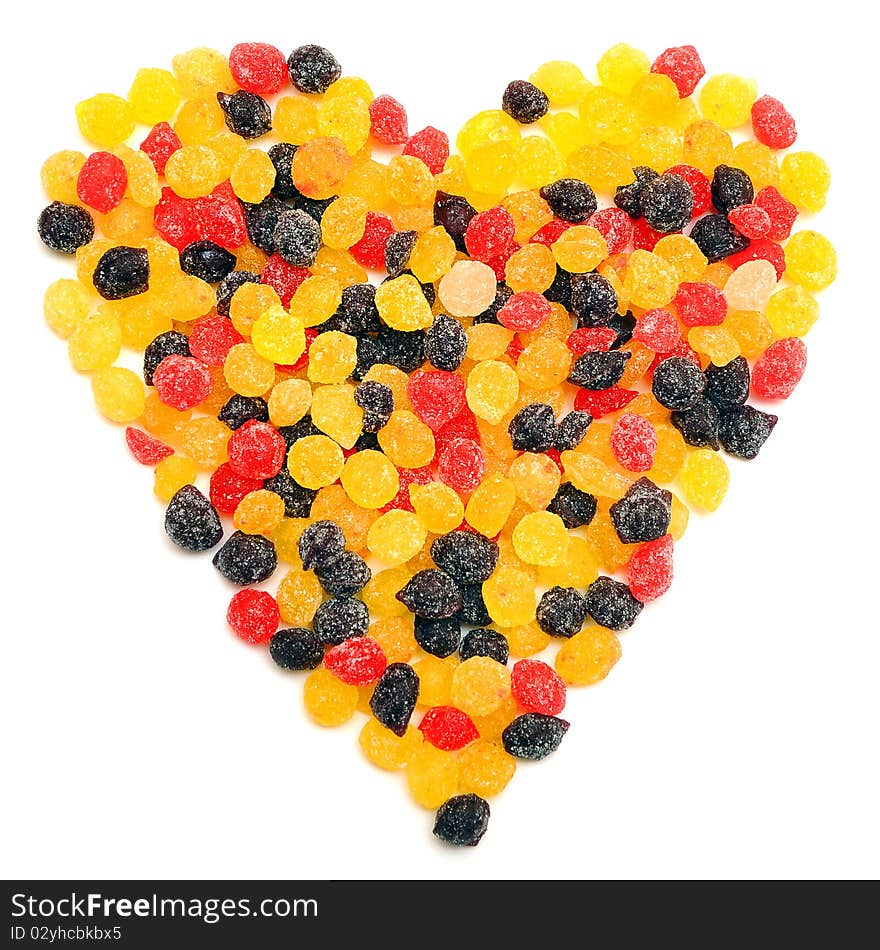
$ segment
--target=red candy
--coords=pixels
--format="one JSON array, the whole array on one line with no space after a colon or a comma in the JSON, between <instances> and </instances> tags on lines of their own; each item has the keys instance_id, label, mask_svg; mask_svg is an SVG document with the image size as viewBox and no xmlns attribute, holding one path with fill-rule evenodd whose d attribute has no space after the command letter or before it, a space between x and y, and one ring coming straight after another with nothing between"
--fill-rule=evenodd
<instances>
[{"instance_id":1,"label":"red candy","mask_svg":"<svg viewBox=\"0 0 880 950\"><path fill-rule=\"evenodd\" d=\"M91 154L80 169L77 181L77 194L86 205L101 213L106 214L118 205L124 196L128 181L125 167L121 159L108 152L100 151Z\"/></svg>"},{"instance_id":2,"label":"red candy","mask_svg":"<svg viewBox=\"0 0 880 950\"><path fill-rule=\"evenodd\" d=\"M399 489L397 495L386 505L379 510L383 513L392 509L397 509L409 511L414 511L409 493L409 484L416 484L422 485L431 483L434 479L431 470L427 468L412 469L398 468Z\"/></svg>"},{"instance_id":3,"label":"red candy","mask_svg":"<svg viewBox=\"0 0 880 950\"><path fill-rule=\"evenodd\" d=\"M644 313L637 320L633 333L633 339L641 342L656 353L669 351L681 341L681 333L679 324L674 315L664 308L655 308Z\"/></svg>"},{"instance_id":4,"label":"red candy","mask_svg":"<svg viewBox=\"0 0 880 950\"><path fill-rule=\"evenodd\" d=\"M198 240L210 240L227 249L239 248L247 239L247 229L241 204L235 196L228 182L224 182L206 197L195 199L182 199L169 188L163 188L160 199L154 211L154 222L156 229L165 240L180 251L188 244Z\"/></svg>"},{"instance_id":5,"label":"red candy","mask_svg":"<svg viewBox=\"0 0 880 950\"><path fill-rule=\"evenodd\" d=\"M624 407L639 395L637 391L614 387L603 390L594 390L578 389L574 401L574 409L588 411L595 419Z\"/></svg>"},{"instance_id":6,"label":"red candy","mask_svg":"<svg viewBox=\"0 0 880 950\"><path fill-rule=\"evenodd\" d=\"M499 205L488 210L474 215L469 221L464 238L467 251L473 259L488 263L495 259L511 253L514 246L515 224L514 219L506 209Z\"/></svg>"},{"instance_id":7,"label":"red candy","mask_svg":"<svg viewBox=\"0 0 880 950\"><path fill-rule=\"evenodd\" d=\"M572 225L558 218L555 218L542 227L531 236L528 243L539 243L549 247Z\"/></svg>"},{"instance_id":8,"label":"red candy","mask_svg":"<svg viewBox=\"0 0 880 950\"><path fill-rule=\"evenodd\" d=\"M654 230L642 217L632 222L633 232L632 240L635 249L653 251L659 240L666 236L664 233Z\"/></svg>"},{"instance_id":9,"label":"red candy","mask_svg":"<svg viewBox=\"0 0 880 950\"><path fill-rule=\"evenodd\" d=\"M466 384L463 377L453 372L435 371L415 371L408 380L407 392L416 415L435 432L439 431L457 415L465 404L465 392Z\"/></svg>"},{"instance_id":10,"label":"red candy","mask_svg":"<svg viewBox=\"0 0 880 950\"><path fill-rule=\"evenodd\" d=\"M338 678L349 685L362 686L375 682L383 673L387 665L387 660L384 652L378 642L368 637L355 637L333 647L325 654L324 663Z\"/></svg>"},{"instance_id":11,"label":"red candy","mask_svg":"<svg viewBox=\"0 0 880 950\"><path fill-rule=\"evenodd\" d=\"M280 622L279 612L275 599L267 592L250 588L239 591L232 597L227 612L227 622L239 638L251 644L258 644L267 641L276 631Z\"/></svg>"},{"instance_id":12,"label":"red candy","mask_svg":"<svg viewBox=\"0 0 880 950\"><path fill-rule=\"evenodd\" d=\"M497 314L498 321L506 328L516 331L529 331L538 329L547 319L552 311L552 305L543 294L531 291L523 291L512 295Z\"/></svg>"},{"instance_id":13,"label":"red candy","mask_svg":"<svg viewBox=\"0 0 880 950\"><path fill-rule=\"evenodd\" d=\"M229 67L235 82L244 90L264 96L270 96L279 92L289 77L286 59L281 51L269 44L257 42L249 42L234 45L229 57Z\"/></svg>"},{"instance_id":14,"label":"red candy","mask_svg":"<svg viewBox=\"0 0 880 950\"><path fill-rule=\"evenodd\" d=\"M458 437L469 439L480 445L480 436L476 417L466 404L455 417L451 420L437 433L436 438L438 445Z\"/></svg>"},{"instance_id":15,"label":"red candy","mask_svg":"<svg viewBox=\"0 0 880 950\"><path fill-rule=\"evenodd\" d=\"M742 264L754 260L766 260L773 264L777 275L777 279L781 279L785 271L785 256L782 246L773 241L766 238L760 238L750 242L749 246L743 250L725 258L725 263L736 269Z\"/></svg>"},{"instance_id":16,"label":"red candy","mask_svg":"<svg viewBox=\"0 0 880 950\"><path fill-rule=\"evenodd\" d=\"M190 351L194 357L208 366L222 366L230 349L244 340L227 317L216 314L201 318L194 323L188 338Z\"/></svg>"},{"instance_id":17,"label":"red candy","mask_svg":"<svg viewBox=\"0 0 880 950\"><path fill-rule=\"evenodd\" d=\"M152 127L150 132L140 145L140 150L146 153L151 160L158 174L164 175L166 163L172 153L182 146L181 141L169 123L161 122Z\"/></svg>"},{"instance_id":18,"label":"red candy","mask_svg":"<svg viewBox=\"0 0 880 950\"><path fill-rule=\"evenodd\" d=\"M451 439L443 445L438 454L438 475L443 482L459 492L468 492L476 488L482 480L486 467L485 457L479 445L473 440L459 437Z\"/></svg>"},{"instance_id":19,"label":"red candy","mask_svg":"<svg viewBox=\"0 0 880 950\"><path fill-rule=\"evenodd\" d=\"M566 342L569 349L577 356L590 352L609 351L617 337L617 333L609 327L584 327L573 331L568 337Z\"/></svg>"},{"instance_id":20,"label":"red candy","mask_svg":"<svg viewBox=\"0 0 880 950\"><path fill-rule=\"evenodd\" d=\"M408 123L407 116L404 106L392 96L383 94L375 98L369 106L369 112L371 123L371 133L376 140L388 145L396 145L403 144L408 139Z\"/></svg>"},{"instance_id":21,"label":"red candy","mask_svg":"<svg viewBox=\"0 0 880 950\"><path fill-rule=\"evenodd\" d=\"M310 270L289 264L281 255L276 253L270 256L263 268L261 278L262 283L271 286L277 293L284 307L289 307L292 297L302 282L310 276Z\"/></svg>"},{"instance_id":22,"label":"red candy","mask_svg":"<svg viewBox=\"0 0 880 950\"><path fill-rule=\"evenodd\" d=\"M527 712L549 715L558 715L564 709L566 702L566 685L551 666L539 660L521 659L512 667L511 684L512 693L519 706Z\"/></svg>"},{"instance_id":23,"label":"red candy","mask_svg":"<svg viewBox=\"0 0 880 950\"><path fill-rule=\"evenodd\" d=\"M773 186L766 186L758 192L753 202L766 211L769 216L771 224L767 237L776 241L786 240L790 236L792 228L798 216L798 211L795 205L789 201Z\"/></svg>"},{"instance_id":24,"label":"red candy","mask_svg":"<svg viewBox=\"0 0 880 950\"><path fill-rule=\"evenodd\" d=\"M807 348L800 338L786 338L773 342L758 359L752 369L751 384L752 391L760 397L772 399L784 399L790 396L803 376L807 361Z\"/></svg>"},{"instance_id":25,"label":"red candy","mask_svg":"<svg viewBox=\"0 0 880 950\"><path fill-rule=\"evenodd\" d=\"M213 380L207 367L197 359L173 353L162 360L153 373L153 382L160 399L164 404L181 411L193 408L203 401L213 391Z\"/></svg>"},{"instance_id":26,"label":"red candy","mask_svg":"<svg viewBox=\"0 0 880 950\"><path fill-rule=\"evenodd\" d=\"M318 331L315 328L307 327L304 332L305 338L305 350L295 364L276 364L277 369L282 372L295 373L305 368L308 364L310 347L318 335Z\"/></svg>"},{"instance_id":27,"label":"red candy","mask_svg":"<svg viewBox=\"0 0 880 950\"><path fill-rule=\"evenodd\" d=\"M142 465L153 466L170 455L174 454L174 449L139 429L130 426L125 429L125 437L126 443L133 457Z\"/></svg>"},{"instance_id":28,"label":"red candy","mask_svg":"<svg viewBox=\"0 0 880 950\"><path fill-rule=\"evenodd\" d=\"M413 134L407 141L403 150L403 155L417 157L427 166L432 175L437 175L441 173L449 156L449 140L445 133L431 126L427 127Z\"/></svg>"},{"instance_id":29,"label":"red candy","mask_svg":"<svg viewBox=\"0 0 880 950\"><path fill-rule=\"evenodd\" d=\"M757 99L752 105L751 114L752 125L756 138L762 143L773 149L786 149L794 143L797 137L797 133L795 121L782 103L773 97L765 95Z\"/></svg>"},{"instance_id":30,"label":"red candy","mask_svg":"<svg viewBox=\"0 0 880 950\"><path fill-rule=\"evenodd\" d=\"M228 457L230 466L239 474L255 478L270 478L280 471L286 455L287 447L284 439L272 425L251 419L233 432L228 444Z\"/></svg>"},{"instance_id":31,"label":"red candy","mask_svg":"<svg viewBox=\"0 0 880 950\"><path fill-rule=\"evenodd\" d=\"M671 585L673 577L673 540L669 534L662 537L639 545L628 563L628 581L632 594L643 603L656 599L668 590Z\"/></svg>"},{"instance_id":32,"label":"red candy","mask_svg":"<svg viewBox=\"0 0 880 950\"><path fill-rule=\"evenodd\" d=\"M709 212L712 208L711 187L710 181L704 173L695 167L687 164L679 164L668 169L666 174L675 174L686 180L691 187L694 199L692 217L695 218Z\"/></svg>"},{"instance_id":33,"label":"red candy","mask_svg":"<svg viewBox=\"0 0 880 950\"><path fill-rule=\"evenodd\" d=\"M515 334L508 345L505 351L506 355L516 364L524 349L523 343L518 334Z\"/></svg>"},{"instance_id":34,"label":"red candy","mask_svg":"<svg viewBox=\"0 0 880 950\"><path fill-rule=\"evenodd\" d=\"M687 326L712 326L721 324L727 313L727 302L722 292L712 284L699 282L682 282L673 301L680 321Z\"/></svg>"},{"instance_id":35,"label":"red candy","mask_svg":"<svg viewBox=\"0 0 880 950\"><path fill-rule=\"evenodd\" d=\"M731 210L728 214L728 218L740 233L751 240L768 236L772 228L772 223L768 212L757 204L752 203L741 205Z\"/></svg>"},{"instance_id":36,"label":"red candy","mask_svg":"<svg viewBox=\"0 0 880 950\"><path fill-rule=\"evenodd\" d=\"M212 504L219 513L232 514L246 495L263 487L263 478L254 478L237 473L227 461L220 466L210 476L209 487L209 497Z\"/></svg>"},{"instance_id":37,"label":"red candy","mask_svg":"<svg viewBox=\"0 0 880 950\"><path fill-rule=\"evenodd\" d=\"M454 751L462 748L479 738L479 733L475 725L468 715L458 708L450 706L436 706L427 711L418 727L429 743L444 751Z\"/></svg>"},{"instance_id":38,"label":"red candy","mask_svg":"<svg viewBox=\"0 0 880 950\"><path fill-rule=\"evenodd\" d=\"M651 72L667 75L676 85L680 99L691 95L699 82L705 74L705 69L696 48L690 45L668 48L656 58L651 67Z\"/></svg>"},{"instance_id":39,"label":"red candy","mask_svg":"<svg viewBox=\"0 0 880 950\"><path fill-rule=\"evenodd\" d=\"M367 212L364 234L360 240L350 247L350 252L357 262L366 268L376 270L385 269L385 247L389 237L395 232L395 228L390 218L386 215L375 212Z\"/></svg>"},{"instance_id":40,"label":"red candy","mask_svg":"<svg viewBox=\"0 0 880 950\"><path fill-rule=\"evenodd\" d=\"M622 209L614 208L606 208L596 212L588 219L587 224L600 232L604 237L609 255L621 253L628 247L633 237L633 221Z\"/></svg>"},{"instance_id":41,"label":"red candy","mask_svg":"<svg viewBox=\"0 0 880 950\"><path fill-rule=\"evenodd\" d=\"M615 423L610 438L611 449L619 463L625 468L633 472L647 471L652 467L657 446L657 436L653 425L644 417L631 413L622 415Z\"/></svg>"}]
</instances>

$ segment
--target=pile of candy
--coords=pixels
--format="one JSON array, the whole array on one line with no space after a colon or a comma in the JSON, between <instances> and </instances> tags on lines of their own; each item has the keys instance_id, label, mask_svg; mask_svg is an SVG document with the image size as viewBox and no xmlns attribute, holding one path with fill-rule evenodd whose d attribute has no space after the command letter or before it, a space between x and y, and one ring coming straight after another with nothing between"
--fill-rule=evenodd
<instances>
[{"instance_id":1,"label":"pile of candy","mask_svg":"<svg viewBox=\"0 0 880 950\"><path fill-rule=\"evenodd\" d=\"M505 88L499 105L467 120L451 154L446 134L430 126L410 135L403 105L342 71L327 49L303 45L287 57L268 43L242 43L230 55L201 47L173 58L173 69L140 69L126 97L101 93L75 107L80 130L96 152L58 151L43 164L42 179L51 202L39 217L39 235L50 248L76 256L76 277L57 280L46 290L45 315L79 372L89 373L98 410L121 425L136 461L152 467L169 537L184 550L216 550L212 564L235 586L226 620L242 641L265 645L279 668L305 671L304 705L315 722L333 727L366 713L359 743L368 759L385 770L403 770L415 801L437 812L434 834L453 844L477 844L486 828L489 798L507 786L519 760L541 760L564 739L566 688L604 679L620 656L619 636L672 582L674 544L685 531L689 508L717 509L730 480L724 455L753 460L778 420L748 400L785 399L805 372L804 336L819 316L814 294L835 279L836 253L813 229L791 233L799 213L823 207L830 173L817 154L792 150L796 125L784 106L736 74L714 75L692 96L705 71L694 47L669 48L654 60L622 43L602 55L595 84L570 62L551 62ZM123 350L143 352L143 376L116 363ZM273 594L264 588L281 560L287 566Z\"/></svg>"}]
</instances>

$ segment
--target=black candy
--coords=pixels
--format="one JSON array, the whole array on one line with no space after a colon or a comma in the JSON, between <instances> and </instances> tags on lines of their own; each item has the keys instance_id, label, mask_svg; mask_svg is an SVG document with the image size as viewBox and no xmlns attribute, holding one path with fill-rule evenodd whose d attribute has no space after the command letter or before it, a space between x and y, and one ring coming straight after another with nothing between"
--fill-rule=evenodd
<instances>
[{"instance_id":1,"label":"black candy","mask_svg":"<svg viewBox=\"0 0 880 950\"><path fill-rule=\"evenodd\" d=\"M750 385L750 369L747 359L741 355L722 366L711 364L705 369L706 386L705 395L720 410L730 407L744 404L748 397Z\"/></svg>"},{"instance_id":2,"label":"black candy","mask_svg":"<svg viewBox=\"0 0 880 950\"><path fill-rule=\"evenodd\" d=\"M282 669L291 671L312 670L321 665L324 657L324 647L317 634L305 628L285 628L277 631L271 638L269 644L270 657Z\"/></svg>"},{"instance_id":3,"label":"black candy","mask_svg":"<svg viewBox=\"0 0 880 950\"><path fill-rule=\"evenodd\" d=\"M711 191L712 203L719 213L726 215L735 208L741 205L751 203L754 197L754 188L750 177L743 169L722 164L715 167L711 185Z\"/></svg>"},{"instance_id":4,"label":"black candy","mask_svg":"<svg viewBox=\"0 0 880 950\"><path fill-rule=\"evenodd\" d=\"M701 369L685 357L673 356L659 362L654 371L652 382L652 393L659 403L665 407L674 411L680 411L688 409L695 405L704 392L706 385L706 378Z\"/></svg>"},{"instance_id":5,"label":"black candy","mask_svg":"<svg viewBox=\"0 0 880 950\"><path fill-rule=\"evenodd\" d=\"M656 540L667 533L671 517L672 496L670 492L657 486L648 478L642 477L629 488L624 496L609 507L611 520L622 543L629 544Z\"/></svg>"},{"instance_id":6,"label":"black candy","mask_svg":"<svg viewBox=\"0 0 880 950\"><path fill-rule=\"evenodd\" d=\"M570 529L589 525L593 519L597 509L597 499L591 494L580 490L570 483L561 484L554 497L548 505L547 510L559 516L562 520L566 527Z\"/></svg>"},{"instance_id":7,"label":"black candy","mask_svg":"<svg viewBox=\"0 0 880 950\"><path fill-rule=\"evenodd\" d=\"M461 595L455 582L451 576L443 571L435 569L429 569L417 572L396 596L413 614L430 619L440 619L449 617L458 612L462 605Z\"/></svg>"},{"instance_id":8,"label":"black candy","mask_svg":"<svg viewBox=\"0 0 880 950\"><path fill-rule=\"evenodd\" d=\"M604 390L612 387L618 383L623 374L627 362L632 355L627 351L599 351L585 353L578 357L572 366L568 379L573 384L592 391Z\"/></svg>"},{"instance_id":9,"label":"black candy","mask_svg":"<svg viewBox=\"0 0 880 950\"><path fill-rule=\"evenodd\" d=\"M533 403L520 409L508 424L508 430L514 450L542 453L554 446L557 440L558 430L553 409L548 405L541 403Z\"/></svg>"},{"instance_id":10,"label":"black candy","mask_svg":"<svg viewBox=\"0 0 880 950\"><path fill-rule=\"evenodd\" d=\"M304 570L310 570L329 561L343 552L345 545L345 540L343 532L334 522L327 520L321 520L313 523L304 530L298 541L298 550Z\"/></svg>"},{"instance_id":11,"label":"black candy","mask_svg":"<svg viewBox=\"0 0 880 950\"><path fill-rule=\"evenodd\" d=\"M694 198L691 186L683 177L675 174L664 174L645 183L640 192L640 210L647 224L656 231L663 233L670 233L679 231L690 221L693 209Z\"/></svg>"},{"instance_id":12,"label":"black candy","mask_svg":"<svg viewBox=\"0 0 880 950\"><path fill-rule=\"evenodd\" d=\"M145 384L149 386L153 386L153 374L161 362L169 355L191 356L188 339L185 334L171 330L156 336L147 346L144 351L144 359L143 372Z\"/></svg>"},{"instance_id":13,"label":"black candy","mask_svg":"<svg viewBox=\"0 0 880 950\"><path fill-rule=\"evenodd\" d=\"M121 245L109 249L100 258L93 273L92 282L97 292L106 300L118 300L141 294L148 290L150 270L148 253L146 249Z\"/></svg>"},{"instance_id":14,"label":"black candy","mask_svg":"<svg viewBox=\"0 0 880 950\"><path fill-rule=\"evenodd\" d=\"M414 620L414 638L419 645L426 653L442 658L448 657L458 649L461 638L461 625L457 615L448 618L432 619L416 616Z\"/></svg>"},{"instance_id":15,"label":"black candy","mask_svg":"<svg viewBox=\"0 0 880 950\"><path fill-rule=\"evenodd\" d=\"M717 262L733 254L746 249L750 243L749 239L743 236L723 214L707 214L697 220L691 229L690 236L710 263Z\"/></svg>"},{"instance_id":16,"label":"black candy","mask_svg":"<svg viewBox=\"0 0 880 950\"><path fill-rule=\"evenodd\" d=\"M550 103L546 94L535 85L525 80L514 80L507 85L502 97L502 110L521 124L530 124L538 120L548 112Z\"/></svg>"},{"instance_id":17,"label":"black candy","mask_svg":"<svg viewBox=\"0 0 880 950\"><path fill-rule=\"evenodd\" d=\"M321 226L305 211L298 209L286 209L278 218L273 234L275 249L289 264L299 267L310 267L314 262L321 245Z\"/></svg>"},{"instance_id":18,"label":"black candy","mask_svg":"<svg viewBox=\"0 0 880 950\"><path fill-rule=\"evenodd\" d=\"M183 272L196 277L208 283L218 283L234 270L236 259L235 255L210 240L201 240L188 244L180 253L180 265Z\"/></svg>"},{"instance_id":19,"label":"black candy","mask_svg":"<svg viewBox=\"0 0 880 950\"><path fill-rule=\"evenodd\" d=\"M339 554L318 564L315 568L316 575L321 584L328 593L335 596L344 596L356 593L364 587L372 576L371 570L364 559L357 553L353 551L344 551Z\"/></svg>"},{"instance_id":20,"label":"black candy","mask_svg":"<svg viewBox=\"0 0 880 950\"><path fill-rule=\"evenodd\" d=\"M504 665L509 661L509 645L507 639L500 633L492 629L484 628L477 628L467 632L462 639L459 648L459 655L462 661L475 656L482 656L489 657Z\"/></svg>"},{"instance_id":21,"label":"black candy","mask_svg":"<svg viewBox=\"0 0 880 950\"><path fill-rule=\"evenodd\" d=\"M215 546L222 539L223 529L217 512L209 500L194 485L184 485L174 495L169 502L165 514L165 530L171 540L179 547L194 552L205 551Z\"/></svg>"},{"instance_id":22,"label":"black candy","mask_svg":"<svg viewBox=\"0 0 880 950\"><path fill-rule=\"evenodd\" d=\"M55 201L44 208L38 219L38 235L45 245L53 250L73 255L77 249L89 243L94 237L94 223L88 211L80 206Z\"/></svg>"},{"instance_id":23,"label":"black candy","mask_svg":"<svg viewBox=\"0 0 880 950\"><path fill-rule=\"evenodd\" d=\"M468 342L467 335L460 322L444 314L439 314L427 332L425 339L425 357L437 369L449 372L456 370L465 359Z\"/></svg>"},{"instance_id":24,"label":"black candy","mask_svg":"<svg viewBox=\"0 0 880 950\"><path fill-rule=\"evenodd\" d=\"M272 114L268 103L259 95L243 90L239 90L231 95L221 92L217 92L217 98L224 115L227 127L234 133L246 139L253 139L268 133L272 127Z\"/></svg>"},{"instance_id":25,"label":"black candy","mask_svg":"<svg viewBox=\"0 0 880 950\"><path fill-rule=\"evenodd\" d=\"M399 736L403 736L407 729L419 695L419 677L410 665L402 663L395 663L388 666L376 684L370 702L370 707L376 719L384 726Z\"/></svg>"},{"instance_id":26,"label":"black candy","mask_svg":"<svg viewBox=\"0 0 880 950\"><path fill-rule=\"evenodd\" d=\"M431 556L435 564L458 584L464 585L481 584L491 576L498 561L499 551L497 543L478 534L464 530L451 532L434 540L431 546Z\"/></svg>"},{"instance_id":27,"label":"black candy","mask_svg":"<svg viewBox=\"0 0 880 950\"><path fill-rule=\"evenodd\" d=\"M448 844L458 846L477 846L487 829L490 816L489 802L472 793L450 797L437 811L433 832L436 837Z\"/></svg>"},{"instance_id":28,"label":"black candy","mask_svg":"<svg viewBox=\"0 0 880 950\"><path fill-rule=\"evenodd\" d=\"M586 605L583 597L576 589L553 586L542 595L536 610L536 620L540 628L549 635L569 639L581 630L587 614Z\"/></svg>"},{"instance_id":29,"label":"black candy","mask_svg":"<svg viewBox=\"0 0 880 950\"><path fill-rule=\"evenodd\" d=\"M227 401L218 413L218 419L231 429L235 430L241 427L245 422L253 420L268 422L269 418L268 405L262 397L247 397L236 393Z\"/></svg>"},{"instance_id":30,"label":"black candy","mask_svg":"<svg viewBox=\"0 0 880 950\"><path fill-rule=\"evenodd\" d=\"M289 518L305 518L309 517L312 505L317 494L316 490L303 487L288 473L286 469L282 469L279 473L264 482L263 488L276 494L283 500L285 508L285 516Z\"/></svg>"},{"instance_id":31,"label":"black candy","mask_svg":"<svg viewBox=\"0 0 880 950\"><path fill-rule=\"evenodd\" d=\"M626 584L601 575L586 591L585 598L588 614L599 624L615 631L626 629L632 626L644 605L634 597Z\"/></svg>"},{"instance_id":32,"label":"black candy","mask_svg":"<svg viewBox=\"0 0 880 950\"><path fill-rule=\"evenodd\" d=\"M364 636L369 628L369 613L365 603L354 598L344 596L332 598L322 603L315 612L312 625L317 636L323 645L336 645L350 639Z\"/></svg>"},{"instance_id":33,"label":"black candy","mask_svg":"<svg viewBox=\"0 0 880 950\"><path fill-rule=\"evenodd\" d=\"M558 748L570 724L561 718L538 713L526 713L515 718L502 732L502 743L506 752L520 759L535 760L543 759Z\"/></svg>"},{"instance_id":34,"label":"black candy","mask_svg":"<svg viewBox=\"0 0 880 950\"><path fill-rule=\"evenodd\" d=\"M540 195L547 202L555 216L564 221L577 224L585 221L598 210L597 200L593 189L585 182L575 178L564 178L553 182L540 189Z\"/></svg>"},{"instance_id":35,"label":"black candy","mask_svg":"<svg viewBox=\"0 0 880 950\"><path fill-rule=\"evenodd\" d=\"M277 565L277 555L274 545L269 539L259 535L251 535L236 531L227 540L214 556L212 563L226 579L241 586L246 586L259 583L271 576Z\"/></svg>"},{"instance_id":36,"label":"black candy","mask_svg":"<svg viewBox=\"0 0 880 950\"><path fill-rule=\"evenodd\" d=\"M333 54L325 48L318 45L310 44L296 48L290 55L287 62L291 82L298 91L307 94L323 94L341 76L341 66Z\"/></svg>"},{"instance_id":37,"label":"black candy","mask_svg":"<svg viewBox=\"0 0 880 950\"><path fill-rule=\"evenodd\" d=\"M670 421L680 432L685 442L690 445L697 447L710 447L716 451L719 447L719 429L720 419L718 410L711 400L701 397L689 409L672 412Z\"/></svg>"},{"instance_id":38,"label":"black candy","mask_svg":"<svg viewBox=\"0 0 880 950\"><path fill-rule=\"evenodd\" d=\"M745 460L754 459L772 432L778 420L776 415L763 412L751 406L744 405L732 407L722 413L719 425L719 439L722 447L729 454Z\"/></svg>"}]
</instances>

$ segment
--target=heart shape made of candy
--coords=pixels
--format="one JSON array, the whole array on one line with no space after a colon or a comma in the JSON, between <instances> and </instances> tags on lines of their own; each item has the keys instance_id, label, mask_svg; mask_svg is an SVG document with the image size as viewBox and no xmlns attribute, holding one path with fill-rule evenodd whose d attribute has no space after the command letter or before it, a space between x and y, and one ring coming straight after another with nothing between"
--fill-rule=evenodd
<instances>
[{"instance_id":1,"label":"heart shape made of candy","mask_svg":"<svg viewBox=\"0 0 880 950\"><path fill-rule=\"evenodd\" d=\"M572 63L551 62L505 88L499 105L467 120L450 151L447 135L432 126L410 135L403 105L342 71L332 52L302 45L287 56L267 43L241 43L227 55L202 47L174 57L172 70L140 69L126 98L102 92L75 107L81 132L96 152L58 151L42 167L42 180L51 202L39 216L39 235L51 249L76 256L76 276L57 279L45 293L45 316L91 384L100 413L121 425L134 459L152 467L169 537L185 551L214 551L213 565L237 590L227 609L228 626L245 642L266 648L279 668L303 672L305 709L323 727L362 717L361 749L380 768L403 771L415 801L437 812L433 832L449 844L475 845L488 827L489 800L510 782L518 760L538 760L555 751L570 727L563 714L568 687L599 683L620 658L620 635L672 582L673 548L685 531L690 507L711 512L723 501L729 478L725 455L754 460L778 420L764 403L789 397L806 369L804 337L819 315L815 297L837 274L834 248L814 229L793 230L800 213L821 210L829 184L828 166L812 152L792 151L796 125L783 105L735 74L708 78L693 46L667 49L654 60L622 43L601 56L594 84ZM116 363L123 349L142 353L143 375Z\"/></svg>"}]
</instances>

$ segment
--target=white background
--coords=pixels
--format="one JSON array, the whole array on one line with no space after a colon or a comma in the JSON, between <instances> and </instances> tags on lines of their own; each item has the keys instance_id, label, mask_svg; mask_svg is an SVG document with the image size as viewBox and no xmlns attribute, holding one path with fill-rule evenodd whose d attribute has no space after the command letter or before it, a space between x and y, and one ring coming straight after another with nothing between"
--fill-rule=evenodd
<instances>
[{"instance_id":1,"label":"white background","mask_svg":"<svg viewBox=\"0 0 880 950\"><path fill-rule=\"evenodd\" d=\"M152 0L141 19L116 2L21 6L16 30L5 31L4 51L2 439L2 567L3 875L8 877L599 878L877 877L878 871L878 626L875 612L877 548L876 116L864 92L876 59L853 3L837 3L832 23L808 12L791 19L770 3L633 3L605 8L576 2L524 5L370 3L343 15L341 4L186 4ZM161 504L152 496L152 473L130 460L119 429L98 419L87 380L70 370L64 346L42 323L44 285L70 270L65 260L43 252L35 236L41 161L58 148L81 147L73 118L73 104L97 91L125 92L138 66L169 66L172 54L201 44L220 48L254 38L285 49L315 41L333 48L345 69L406 102L413 131L430 122L452 133L477 109L497 106L504 86L550 58L573 59L588 71L605 48L623 39L653 55L669 45L696 44L710 73L731 71L759 78L760 90L782 97L799 121L799 147L820 151L834 170L830 204L817 223L840 251L840 281L821 297L823 316L809 337L810 367L758 462L734 467L730 495L715 516L695 519L676 553L677 583L624 637L624 658L604 684L569 694L570 731L559 753L537 766L522 767L494 808L489 832L478 849L445 850L430 835L432 815L411 804L401 778L372 769L357 749L357 727L325 732L304 720L299 679L274 670L266 654L238 643L223 622L229 591L205 558L179 556L163 536Z\"/></svg>"}]
</instances>

